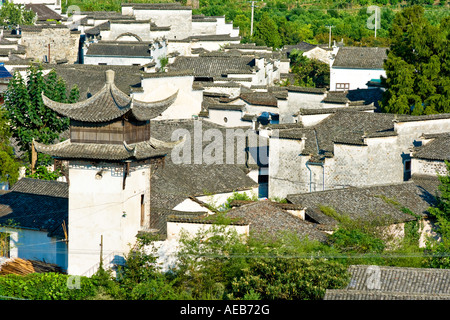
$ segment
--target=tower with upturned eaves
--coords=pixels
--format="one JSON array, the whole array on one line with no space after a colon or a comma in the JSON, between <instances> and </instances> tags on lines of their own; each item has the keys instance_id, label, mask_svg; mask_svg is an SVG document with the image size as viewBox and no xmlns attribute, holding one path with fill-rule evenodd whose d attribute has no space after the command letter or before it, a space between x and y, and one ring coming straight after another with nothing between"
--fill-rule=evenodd
<instances>
[{"instance_id":1,"label":"tower with upturned eaves","mask_svg":"<svg viewBox=\"0 0 450 320\"><path fill-rule=\"evenodd\" d=\"M171 105L176 98L177 92L163 100L154 102L144 102L135 100L117 88L114 83L114 71L108 70L103 88L86 100L72 104L66 104L53 101L43 95L45 105L59 114L70 119L70 139L56 144L48 145L34 142L37 151L68 162L69 192L68 245L68 273L76 275L90 275L98 266L101 256L105 264L114 258L128 253L139 231L147 229L150 223L150 184L152 167L160 165L175 143L161 141L151 137L150 120L158 116Z\"/></svg>"}]
</instances>

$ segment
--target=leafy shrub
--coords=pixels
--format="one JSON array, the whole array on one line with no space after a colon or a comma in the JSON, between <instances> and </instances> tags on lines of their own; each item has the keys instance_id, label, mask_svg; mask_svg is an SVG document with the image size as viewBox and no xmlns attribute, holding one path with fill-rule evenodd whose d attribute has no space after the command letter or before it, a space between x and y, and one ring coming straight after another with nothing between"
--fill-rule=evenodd
<instances>
[{"instance_id":1,"label":"leafy shrub","mask_svg":"<svg viewBox=\"0 0 450 320\"><path fill-rule=\"evenodd\" d=\"M315 300L322 299L327 289L344 288L348 283L349 277L347 273L347 267L343 264L337 262L324 259L305 259L278 257L268 257L254 260L250 267L246 270L244 276L235 279L232 284L233 291L232 292L233 297L240 298L255 297L256 293L262 299L309 300Z\"/></svg>"},{"instance_id":2,"label":"leafy shrub","mask_svg":"<svg viewBox=\"0 0 450 320\"><path fill-rule=\"evenodd\" d=\"M96 293L96 288L91 279L86 277L80 277L80 284L79 289L72 287L67 284L71 282L68 275L55 273L33 273L25 276L13 275L0 276L0 295L22 299L39 300L82 300L95 295Z\"/></svg>"}]
</instances>

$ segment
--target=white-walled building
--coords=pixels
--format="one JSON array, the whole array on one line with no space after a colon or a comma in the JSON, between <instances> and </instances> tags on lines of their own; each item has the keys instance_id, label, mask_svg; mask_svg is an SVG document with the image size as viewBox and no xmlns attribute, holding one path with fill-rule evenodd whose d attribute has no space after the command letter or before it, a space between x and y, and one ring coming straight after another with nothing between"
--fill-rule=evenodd
<instances>
[{"instance_id":1,"label":"white-walled building","mask_svg":"<svg viewBox=\"0 0 450 320\"><path fill-rule=\"evenodd\" d=\"M107 41L103 41L85 44L87 45L83 49L84 55L83 60L83 64L94 65L146 65L154 62L157 69L161 67L161 59L166 57L167 53L166 40L156 40L151 42L139 42L115 41L111 42Z\"/></svg>"},{"instance_id":2,"label":"white-walled building","mask_svg":"<svg viewBox=\"0 0 450 320\"><path fill-rule=\"evenodd\" d=\"M160 165L174 143L166 143L150 137L150 120L163 112L173 101L176 96L172 96L161 101L143 102L131 98L116 87L114 83L114 72L110 69L106 74L106 81L102 89L87 99L71 105L57 103L43 96L46 106L71 120L70 139L50 146L35 142L36 150L56 158L68 161L69 188L68 229L68 273L80 275L90 272L98 265L101 251L106 259L114 259L127 253L135 241L138 232L150 228L150 184L152 165Z\"/></svg>"},{"instance_id":3,"label":"white-walled building","mask_svg":"<svg viewBox=\"0 0 450 320\"><path fill-rule=\"evenodd\" d=\"M330 90L349 90L369 88L368 83L372 81L379 82L381 77L387 77L383 66L384 62L387 57L386 48L380 47L342 47L338 50L330 69Z\"/></svg>"},{"instance_id":4,"label":"white-walled building","mask_svg":"<svg viewBox=\"0 0 450 320\"><path fill-rule=\"evenodd\" d=\"M39 180L27 178L22 178L11 189L0 196L0 256L11 258L18 258L43 261L59 265L63 270L67 269L68 263L67 254L68 250L67 243L68 203L68 184L64 182Z\"/></svg>"},{"instance_id":5,"label":"white-walled building","mask_svg":"<svg viewBox=\"0 0 450 320\"><path fill-rule=\"evenodd\" d=\"M381 184L395 184L407 180L410 173L411 150L416 142L420 140L422 133L434 134L450 132L450 114L444 114L421 116L406 116L339 109L314 125L306 126L301 123L293 124L290 128L278 129L273 125L270 141L269 174L269 197L284 197L290 193L302 193L340 188L352 186L359 187Z\"/></svg>"}]
</instances>

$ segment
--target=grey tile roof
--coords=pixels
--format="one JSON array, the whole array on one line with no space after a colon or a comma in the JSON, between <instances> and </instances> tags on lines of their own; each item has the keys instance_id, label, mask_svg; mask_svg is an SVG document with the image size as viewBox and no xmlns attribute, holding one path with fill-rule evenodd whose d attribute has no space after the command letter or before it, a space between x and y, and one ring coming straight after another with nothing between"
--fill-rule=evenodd
<instances>
[{"instance_id":1,"label":"grey tile roof","mask_svg":"<svg viewBox=\"0 0 450 320\"><path fill-rule=\"evenodd\" d=\"M105 31L110 30L110 21L107 21L100 24L99 24L92 28L90 28L85 31L86 35L90 36L99 35L101 31Z\"/></svg>"},{"instance_id":2,"label":"grey tile roof","mask_svg":"<svg viewBox=\"0 0 450 320\"><path fill-rule=\"evenodd\" d=\"M362 145L364 144L363 136L389 136L395 134L393 121L396 116L392 114L364 112L362 111L355 111L355 108L348 109L346 108L336 109L336 112L325 119L316 125L305 128L292 128L279 131L279 136L292 139L301 139L304 135L306 138L305 150L301 153L305 155L323 155L328 154L332 155L334 151L334 143L340 143Z\"/></svg>"},{"instance_id":3,"label":"grey tile roof","mask_svg":"<svg viewBox=\"0 0 450 320\"><path fill-rule=\"evenodd\" d=\"M344 68L365 69L383 69L384 62L387 58L386 48L382 47L343 47L338 50L335 59L333 63L332 67Z\"/></svg>"},{"instance_id":4,"label":"grey tile roof","mask_svg":"<svg viewBox=\"0 0 450 320\"><path fill-rule=\"evenodd\" d=\"M412 174L411 179L422 191L424 195L428 195L428 198L435 197L440 195L439 185L441 184L439 179L437 175Z\"/></svg>"},{"instance_id":5,"label":"grey tile roof","mask_svg":"<svg viewBox=\"0 0 450 320\"><path fill-rule=\"evenodd\" d=\"M165 208L160 208L152 206L150 210L151 210L151 215L152 219L150 221L150 228L158 230L158 234L164 238L166 238L167 234L167 221L175 221L178 219L191 219L197 217L204 217L206 212L191 212L172 210Z\"/></svg>"},{"instance_id":6,"label":"grey tile roof","mask_svg":"<svg viewBox=\"0 0 450 320\"><path fill-rule=\"evenodd\" d=\"M341 110L341 108L301 108L295 115L309 115L326 114L330 114L335 113ZM371 104L372 105L351 106L345 107L348 112L350 110L355 111L373 111L377 108L375 106Z\"/></svg>"},{"instance_id":7,"label":"grey tile roof","mask_svg":"<svg viewBox=\"0 0 450 320\"><path fill-rule=\"evenodd\" d=\"M276 107L278 106L278 102L276 94L271 92L249 92L247 93L241 93L240 96L241 99L249 104L263 106Z\"/></svg>"},{"instance_id":8,"label":"grey tile roof","mask_svg":"<svg viewBox=\"0 0 450 320\"><path fill-rule=\"evenodd\" d=\"M68 221L68 184L63 182L39 180L36 179L22 178L14 185L10 191L0 196L0 224L7 224L11 221L13 226L33 229L48 232L48 236L54 237L64 238L64 234L62 231L61 225L65 220L66 226Z\"/></svg>"},{"instance_id":9,"label":"grey tile roof","mask_svg":"<svg viewBox=\"0 0 450 320\"><path fill-rule=\"evenodd\" d=\"M166 141L171 140L172 135L176 129L186 130L189 134L190 140L186 142L190 147L191 159L191 164L176 164L172 159L172 155L170 152L166 158L164 167L158 169L152 177L152 206L171 209L190 196L196 196L237 191L238 190L247 190L257 186L257 183L246 175L246 165L233 161L237 164L226 164L226 151L224 146L223 164L207 164L203 161L199 164L194 163L194 156L196 152L194 148L198 148L198 142L194 140L194 123L201 120L155 120L151 122L151 131L152 137ZM203 131L211 129L220 131L226 137L226 128L207 121L201 121ZM230 145L236 146L235 152L235 156L242 151L238 149L238 138L233 141L229 141ZM202 141L202 147L198 150L203 150L211 143L207 141ZM253 139L249 139L251 144Z\"/></svg>"},{"instance_id":10,"label":"grey tile roof","mask_svg":"<svg viewBox=\"0 0 450 320\"><path fill-rule=\"evenodd\" d=\"M322 88L306 87L293 86L289 86L285 88L288 89L286 90L293 92L298 92L316 94L320 94L322 95L326 92L326 88Z\"/></svg>"},{"instance_id":11,"label":"grey tile roof","mask_svg":"<svg viewBox=\"0 0 450 320\"><path fill-rule=\"evenodd\" d=\"M105 160L111 160L122 161L132 159L140 160L161 157L163 157L170 152L172 145L152 138L150 140L127 145L100 144L88 143L72 143L70 139L53 145L46 145L35 142L35 146L37 151L51 156L56 158L65 159L82 159Z\"/></svg>"},{"instance_id":12,"label":"grey tile roof","mask_svg":"<svg viewBox=\"0 0 450 320\"><path fill-rule=\"evenodd\" d=\"M105 82L105 72L108 70L112 70L116 72L115 85L118 89L126 94L130 94L130 89L133 87L140 87L141 79L142 67L138 66L124 66L102 65L67 64L56 65L46 64L42 67L46 70L54 69L60 77L64 79L67 88L71 88L75 85L78 86L80 93L80 101L85 99L89 96L103 89Z\"/></svg>"},{"instance_id":13,"label":"grey tile roof","mask_svg":"<svg viewBox=\"0 0 450 320\"><path fill-rule=\"evenodd\" d=\"M353 265L348 268L351 278L349 285L345 289L335 290L327 290L323 300L450 300L450 270L446 269L416 268L407 268L380 266ZM379 282L375 283L372 281L377 275L374 271L368 268L377 268ZM373 287L372 284L377 284L377 287Z\"/></svg>"},{"instance_id":14,"label":"grey tile roof","mask_svg":"<svg viewBox=\"0 0 450 320\"><path fill-rule=\"evenodd\" d=\"M250 224L250 232L256 235L277 237L284 232L292 232L303 238L307 237L310 240L315 240L323 242L327 242L327 234L317 228L316 229L316 224L305 221L300 218L295 216L282 208L280 206L269 201L259 201L247 204L246 204L233 208L226 213L227 217L234 218L242 218L245 222Z\"/></svg>"},{"instance_id":15,"label":"grey tile roof","mask_svg":"<svg viewBox=\"0 0 450 320\"><path fill-rule=\"evenodd\" d=\"M174 62L168 66L169 71L182 70L193 70L196 77L220 77L234 71L244 74L251 74L255 65L253 56L237 56L220 54L210 55L203 54L197 57L181 56L176 58Z\"/></svg>"},{"instance_id":16,"label":"grey tile roof","mask_svg":"<svg viewBox=\"0 0 450 320\"><path fill-rule=\"evenodd\" d=\"M303 52L307 52L317 47L317 45L312 44L302 41L297 44L293 45L287 45L283 47L283 51L287 52L288 54L294 49L299 50Z\"/></svg>"},{"instance_id":17,"label":"grey tile roof","mask_svg":"<svg viewBox=\"0 0 450 320\"><path fill-rule=\"evenodd\" d=\"M184 6L177 2L173 3L167 2L169 3L122 3L123 8L124 7L128 7L130 6L134 8L132 9L139 10L192 10L192 7L188 6Z\"/></svg>"},{"instance_id":18,"label":"grey tile roof","mask_svg":"<svg viewBox=\"0 0 450 320\"><path fill-rule=\"evenodd\" d=\"M51 19L57 20L58 21L62 19L61 15L57 14L56 12L52 10L44 4L35 4L29 3L25 5L25 9L30 10L32 10L37 16L37 20L40 21L45 21Z\"/></svg>"},{"instance_id":19,"label":"grey tile roof","mask_svg":"<svg viewBox=\"0 0 450 320\"><path fill-rule=\"evenodd\" d=\"M433 196L412 182L406 182L398 184L381 185L366 187L354 187L299 194L292 194L285 197L288 201L308 208L306 212L311 218L319 223L329 224L333 222L330 218L320 211L320 206L332 207L338 213L347 215L353 219L362 219L368 221L373 220L375 217L385 219L388 224L397 223L414 220L417 218L402 211L402 208L407 208L417 215L425 216L429 207L433 204L435 200Z\"/></svg>"},{"instance_id":20,"label":"grey tile roof","mask_svg":"<svg viewBox=\"0 0 450 320\"><path fill-rule=\"evenodd\" d=\"M117 88L114 83L114 71L110 70L105 72L112 75L112 82L106 82L101 90L97 92L91 97L73 104L68 104L52 101L43 94L43 101L46 106L63 116L68 117L72 120L77 120L87 122L104 122L116 119L127 113L132 113L136 119L143 121L149 120L158 116L164 111L173 103L177 96L178 92L160 101L154 102L144 102L135 100L131 98L126 94Z\"/></svg>"},{"instance_id":21,"label":"grey tile roof","mask_svg":"<svg viewBox=\"0 0 450 320\"><path fill-rule=\"evenodd\" d=\"M413 153L413 157L422 159L443 161L445 160L450 161L450 133L446 133L434 137L433 140L419 147L417 147Z\"/></svg>"},{"instance_id":22,"label":"grey tile roof","mask_svg":"<svg viewBox=\"0 0 450 320\"><path fill-rule=\"evenodd\" d=\"M151 44L148 43L136 42L131 43L118 41L116 42L103 42L93 43L89 45L85 56L109 56L132 57L151 57L151 52L150 48Z\"/></svg>"}]
</instances>

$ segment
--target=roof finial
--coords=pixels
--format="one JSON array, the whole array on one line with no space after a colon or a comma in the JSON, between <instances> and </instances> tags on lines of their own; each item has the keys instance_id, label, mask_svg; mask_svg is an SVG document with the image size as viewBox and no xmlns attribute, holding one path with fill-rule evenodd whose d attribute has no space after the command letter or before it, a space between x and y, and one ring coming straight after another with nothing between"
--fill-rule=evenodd
<instances>
[{"instance_id":1,"label":"roof finial","mask_svg":"<svg viewBox=\"0 0 450 320\"><path fill-rule=\"evenodd\" d=\"M106 83L109 84L113 84L114 82L114 76L115 72L112 70L107 70L106 73Z\"/></svg>"}]
</instances>

